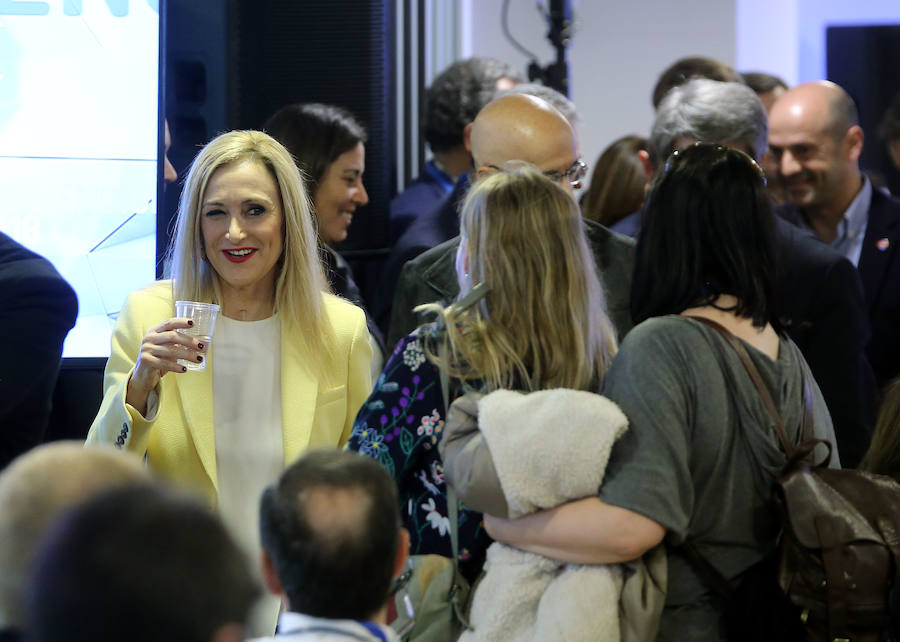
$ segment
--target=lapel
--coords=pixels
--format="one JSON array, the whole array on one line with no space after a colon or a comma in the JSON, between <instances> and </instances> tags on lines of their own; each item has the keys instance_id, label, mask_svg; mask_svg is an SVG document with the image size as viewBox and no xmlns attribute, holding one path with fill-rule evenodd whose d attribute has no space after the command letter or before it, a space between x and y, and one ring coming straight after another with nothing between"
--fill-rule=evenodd
<instances>
[{"instance_id":1,"label":"lapel","mask_svg":"<svg viewBox=\"0 0 900 642\"><path fill-rule=\"evenodd\" d=\"M870 311L874 309L882 288L887 269L897 251L897 246L900 241L900 230L897 225L900 220L900 203L885 195L878 189L872 188L872 201L869 209L867 226L858 266L866 298ZM886 249L878 249L886 244Z\"/></svg>"},{"instance_id":2,"label":"lapel","mask_svg":"<svg viewBox=\"0 0 900 642\"><path fill-rule=\"evenodd\" d=\"M445 305L453 301L459 293L455 264L455 260L460 240L458 236L448 243L445 251L429 266L423 271L423 279L440 297Z\"/></svg>"},{"instance_id":3,"label":"lapel","mask_svg":"<svg viewBox=\"0 0 900 642\"><path fill-rule=\"evenodd\" d=\"M318 385L317 379L307 367L307 360L298 342L292 339L291 335L285 331L285 324L281 325L281 384L283 441L285 465L289 465L306 449L310 442L317 399Z\"/></svg>"},{"instance_id":4,"label":"lapel","mask_svg":"<svg viewBox=\"0 0 900 642\"><path fill-rule=\"evenodd\" d=\"M213 412L212 375L213 361L215 357L215 347L208 353L206 369L199 371L190 371L180 374L171 374L175 379L183 411L187 421L188 430L193 441L196 452L213 487L218 491Z\"/></svg>"}]
</instances>

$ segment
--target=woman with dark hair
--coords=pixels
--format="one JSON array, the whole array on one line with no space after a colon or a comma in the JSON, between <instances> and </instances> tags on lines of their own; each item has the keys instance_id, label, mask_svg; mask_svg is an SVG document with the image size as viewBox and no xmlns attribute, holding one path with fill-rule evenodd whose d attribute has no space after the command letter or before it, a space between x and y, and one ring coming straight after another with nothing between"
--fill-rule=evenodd
<instances>
[{"instance_id":1,"label":"woman with dark hair","mask_svg":"<svg viewBox=\"0 0 900 642\"><path fill-rule=\"evenodd\" d=\"M780 328L773 306L772 214L760 168L747 154L720 146L697 144L673 155L649 196L642 233L638 244L632 294L632 314L639 325L627 335L604 382L603 394L620 406L631 425L614 447L599 495L511 521L485 516L486 529L495 539L524 550L575 563L609 563L635 559L664 540L669 550L668 589L660 626L659 640L722 640L723 605L686 558L679 546L688 541L732 582L774 548L779 524L768 508L771 484L786 460L768 413L740 358L720 333L694 317L715 321L742 341L777 406L789 437L796 443L801 439L805 386L809 389L816 436L835 443L831 421L817 384L809 374L800 352ZM824 457L825 446L819 446L815 457Z\"/></svg>"},{"instance_id":2,"label":"woman with dark hair","mask_svg":"<svg viewBox=\"0 0 900 642\"><path fill-rule=\"evenodd\" d=\"M633 134L618 139L612 143L601 153L595 165L590 184L582 204L582 211L585 218L610 227L629 215L638 211L644 200L647 182L647 176L644 163L649 156L647 139ZM644 159L640 156L643 151Z\"/></svg>"},{"instance_id":3,"label":"woman with dark hair","mask_svg":"<svg viewBox=\"0 0 900 642\"><path fill-rule=\"evenodd\" d=\"M368 195L362 180L365 169L365 153L366 131L350 112L340 107L316 103L299 103L284 106L268 119L263 129L282 144L291 154L303 174L313 205L326 276L333 292L359 306L365 311L373 349L372 376L378 375L383 362L384 346L382 334L369 315L348 263L332 246L345 240L355 211L368 203Z\"/></svg>"}]
</instances>

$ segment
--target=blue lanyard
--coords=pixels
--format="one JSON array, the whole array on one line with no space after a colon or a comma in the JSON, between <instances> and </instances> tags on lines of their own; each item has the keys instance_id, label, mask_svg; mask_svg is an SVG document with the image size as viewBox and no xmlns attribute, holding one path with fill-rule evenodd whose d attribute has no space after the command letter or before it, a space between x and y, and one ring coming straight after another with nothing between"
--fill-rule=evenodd
<instances>
[{"instance_id":1,"label":"blue lanyard","mask_svg":"<svg viewBox=\"0 0 900 642\"><path fill-rule=\"evenodd\" d=\"M370 621L358 621L359 625L360 624L368 630L382 642L388 642L387 636L384 633L376 624Z\"/></svg>"},{"instance_id":2,"label":"blue lanyard","mask_svg":"<svg viewBox=\"0 0 900 642\"><path fill-rule=\"evenodd\" d=\"M455 184L450 176L438 168L433 161L428 161L423 170L432 177L447 194L453 190Z\"/></svg>"}]
</instances>

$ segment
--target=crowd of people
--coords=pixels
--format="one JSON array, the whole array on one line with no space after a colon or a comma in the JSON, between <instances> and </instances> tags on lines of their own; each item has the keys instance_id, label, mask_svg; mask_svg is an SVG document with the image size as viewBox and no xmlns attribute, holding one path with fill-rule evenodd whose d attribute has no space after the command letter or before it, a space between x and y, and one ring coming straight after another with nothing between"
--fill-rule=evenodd
<instances>
[{"instance_id":1,"label":"crowd of people","mask_svg":"<svg viewBox=\"0 0 900 642\"><path fill-rule=\"evenodd\" d=\"M286 105L256 131L231 131L210 140L187 169L170 252L170 276L129 295L115 324L101 407L83 447L72 444L17 444L0 476L0 641L115 640L397 640L388 606L410 554L448 557L474 589L465 640L598 639L617 639L624 564L663 557L666 570L664 605L641 640L725 640L724 603L684 549L698 549L727 580L736 582L773 552L780 532L769 491L787 460L770 414L779 414L788 438L798 445L811 425L818 442L808 460L900 477L900 203L858 167L864 136L853 99L840 87L824 80L792 87L765 73L740 74L717 60L687 57L664 71L652 93L656 116L645 137L625 132L598 157L589 186L578 140L579 117L567 97L524 79L500 61L475 58L455 63L428 88L423 132L434 154L419 177L390 204L392 248L373 301L364 301L349 265L336 248L368 197L364 184L366 130L341 107L311 103ZM44 272L46 296L61 306L49 358L28 363L49 378L78 303L49 265L23 249L16 252ZM175 314L175 300L214 303L221 308L212 337L188 335L193 321ZM728 336L736 338L775 403L768 408ZM46 422L48 400L29 418L2 400L4 422ZM165 180L177 178L166 159Z\"/></svg>"}]
</instances>

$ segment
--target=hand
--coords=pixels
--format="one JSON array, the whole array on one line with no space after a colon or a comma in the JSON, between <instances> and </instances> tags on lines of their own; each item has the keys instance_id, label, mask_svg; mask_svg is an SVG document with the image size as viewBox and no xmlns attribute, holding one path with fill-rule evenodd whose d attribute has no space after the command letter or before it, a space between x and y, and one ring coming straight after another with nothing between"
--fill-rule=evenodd
<instances>
[{"instance_id":1,"label":"hand","mask_svg":"<svg viewBox=\"0 0 900 642\"><path fill-rule=\"evenodd\" d=\"M491 538L495 541L500 541L501 543L505 543L504 533L506 525L513 520L509 519L496 517L487 514L483 514L483 523L486 531Z\"/></svg>"},{"instance_id":2,"label":"hand","mask_svg":"<svg viewBox=\"0 0 900 642\"><path fill-rule=\"evenodd\" d=\"M138 357L127 388L126 402L145 414L149 392L157 386L161 378L168 372L186 372L186 367L177 363L178 358L201 362L207 346L196 337L177 332L177 330L192 327L193 321L186 318L172 318L150 330L143 339Z\"/></svg>"}]
</instances>

